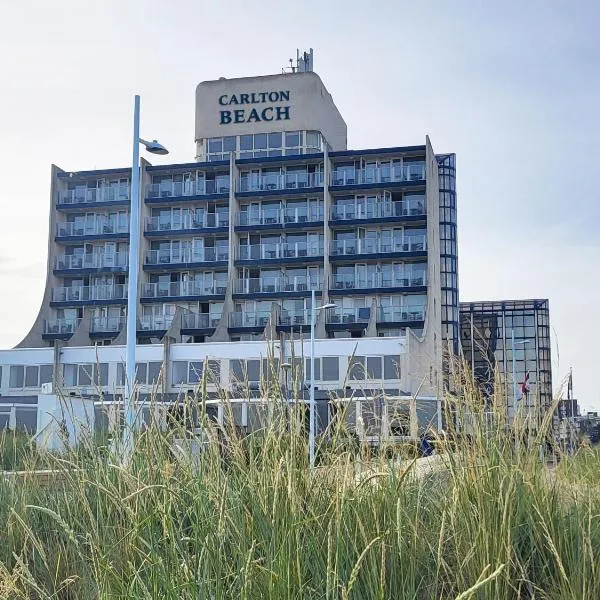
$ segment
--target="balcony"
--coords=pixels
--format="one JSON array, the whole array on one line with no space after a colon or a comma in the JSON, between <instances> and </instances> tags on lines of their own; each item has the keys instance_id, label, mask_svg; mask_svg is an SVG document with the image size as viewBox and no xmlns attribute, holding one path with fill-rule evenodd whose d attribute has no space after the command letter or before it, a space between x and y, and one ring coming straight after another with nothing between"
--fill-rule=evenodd
<instances>
[{"instance_id":1,"label":"balcony","mask_svg":"<svg viewBox=\"0 0 600 600\"><path fill-rule=\"evenodd\" d=\"M169 219L161 217L152 217L147 220L146 227L146 232L166 232L187 230L219 228L228 227L229 223L228 215L222 215L215 213L202 213L197 215L188 217L183 219Z\"/></svg>"},{"instance_id":2,"label":"balcony","mask_svg":"<svg viewBox=\"0 0 600 600\"><path fill-rule=\"evenodd\" d=\"M262 294L285 293L300 293L309 291L313 289L318 290L322 290L322 281L308 276L296 276L292 277L269 277L240 279L235 282L235 294Z\"/></svg>"},{"instance_id":3,"label":"balcony","mask_svg":"<svg viewBox=\"0 0 600 600\"><path fill-rule=\"evenodd\" d=\"M371 307L357 307L355 308L341 308L331 309L326 311L326 324L339 325L364 324L366 326L370 320L371 312Z\"/></svg>"},{"instance_id":4,"label":"balcony","mask_svg":"<svg viewBox=\"0 0 600 600\"><path fill-rule=\"evenodd\" d=\"M138 331L164 331L169 329L174 319L174 315L149 315L147 316L142 316L139 320L138 327Z\"/></svg>"},{"instance_id":5,"label":"balcony","mask_svg":"<svg viewBox=\"0 0 600 600\"><path fill-rule=\"evenodd\" d=\"M146 198L151 199L201 196L217 194L228 194L230 190L230 179L228 175L223 177L218 177L214 180L199 180L195 182L190 181L184 182L179 182L165 181L160 183L148 184L147 189Z\"/></svg>"},{"instance_id":6,"label":"balcony","mask_svg":"<svg viewBox=\"0 0 600 600\"><path fill-rule=\"evenodd\" d=\"M126 317L118 316L107 316L105 317L93 317L91 321L90 333L95 334L115 334L120 332L125 325L126 321Z\"/></svg>"},{"instance_id":7,"label":"balcony","mask_svg":"<svg viewBox=\"0 0 600 600\"><path fill-rule=\"evenodd\" d=\"M310 310L291 311L283 310L282 311L279 318L279 325L294 327L295 326L301 326L310 325Z\"/></svg>"},{"instance_id":8,"label":"balcony","mask_svg":"<svg viewBox=\"0 0 600 600\"><path fill-rule=\"evenodd\" d=\"M271 314L270 311L265 311L249 312L244 311L240 312L233 312L229 314L229 328L262 328L266 327L269 322Z\"/></svg>"},{"instance_id":9,"label":"balcony","mask_svg":"<svg viewBox=\"0 0 600 600\"><path fill-rule=\"evenodd\" d=\"M226 283L209 282L189 280L191 281L172 282L146 283L142 284L142 298L192 297L204 296L225 295L226 291Z\"/></svg>"},{"instance_id":10,"label":"balcony","mask_svg":"<svg viewBox=\"0 0 600 600\"><path fill-rule=\"evenodd\" d=\"M228 261L229 254L227 248L212 248L202 248L195 250L181 250L177 251L167 250L151 250L146 253L146 265L171 265L210 262L224 262Z\"/></svg>"},{"instance_id":11,"label":"balcony","mask_svg":"<svg viewBox=\"0 0 600 600\"><path fill-rule=\"evenodd\" d=\"M363 185L421 181L425 179L425 165L423 161L390 167L384 167L360 169L345 168L333 171L331 184L333 187L338 186Z\"/></svg>"},{"instance_id":12,"label":"balcony","mask_svg":"<svg viewBox=\"0 0 600 600\"><path fill-rule=\"evenodd\" d=\"M406 237L402 240L394 240L388 241L373 239L357 239L333 240L331 247L331 255L335 256L400 253L417 252L421 252L426 251L426 234L416 236Z\"/></svg>"},{"instance_id":13,"label":"balcony","mask_svg":"<svg viewBox=\"0 0 600 600\"><path fill-rule=\"evenodd\" d=\"M57 197L57 205L85 205L101 203L122 203L130 201L130 189L129 185L118 186L106 188L87 188L83 187L71 190L59 191Z\"/></svg>"},{"instance_id":14,"label":"balcony","mask_svg":"<svg viewBox=\"0 0 600 600\"><path fill-rule=\"evenodd\" d=\"M294 172L292 173L277 174L279 173L261 175L257 174L253 174L249 176L242 175L239 180L239 192L253 192L283 190L294 190L306 188L315 188L323 186L323 178L322 173Z\"/></svg>"},{"instance_id":15,"label":"balcony","mask_svg":"<svg viewBox=\"0 0 600 600\"><path fill-rule=\"evenodd\" d=\"M98 220L91 223L67 222L57 224L57 237L75 237L92 236L115 235L121 234L126 237L129 232L129 223L121 224L122 225L106 220Z\"/></svg>"},{"instance_id":16,"label":"balcony","mask_svg":"<svg viewBox=\"0 0 600 600\"><path fill-rule=\"evenodd\" d=\"M127 284L115 284L111 285L81 286L52 288L52 302L82 302L124 300L127 298Z\"/></svg>"},{"instance_id":17,"label":"balcony","mask_svg":"<svg viewBox=\"0 0 600 600\"><path fill-rule=\"evenodd\" d=\"M424 216L426 212L424 200L403 200L405 201L390 202L361 205L349 205L341 204L332 208L331 215L331 220L364 220L384 218L395 218Z\"/></svg>"},{"instance_id":18,"label":"balcony","mask_svg":"<svg viewBox=\"0 0 600 600\"><path fill-rule=\"evenodd\" d=\"M295 258L322 257L324 252L323 245L317 243L295 242L293 243L261 244L246 246L240 246L238 249L238 260L281 260Z\"/></svg>"},{"instance_id":19,"label":"balcony","mask_svg":"<svg viewBox=\"0 0 600 600\"><path fill-rule=\"evenodd\" d=\"M352 274L333 274L331 282L331 290L351 290L389 288L400 288L421 287L426 285L426 277L425 272L417 274L409 275L404 277L398 276L385 276L381 273L370 276L362 277L357 277Z\"/></svg>"},{"instance_id":20,"label":"balcony","mask_svg":"<svg viewBox=\"0 0 600 600\"><path fill-rule=\"evenodd\" d=\"M44 321L43 335L72 335L80 325L82 319L75 318L71 319L65 318L58 318Z\"/></svg>"},{"instance_id":21,"label":"balcony","mask_svg":"<svg viewBox=\"0 0 600 600\"><path fill-rule=\"evenodd\" d=\"M240 212L238 218L238 225L243 226L279 225L288 224L299 224L315 222L322 222L324 218L323 206L313 207L303 206L305 207L268 207L262 208L257 211L253 210Z\"/></svg>"},{"instance_id":22,"label":"balcony","mask_svg":"<svg viewBox=\"0 0 600 600\"><path fill-rule=\"evenodd\" d=\"M128 253L123 252L109 254L101 253L96 253L73 255L61 255L56 257L55 266L55 270L73 270L94 269L98 270L105 269L111 269L125 270L128 264Z\"/></svg>"},{"instance_id":23,"label":"balcony","mask_svg":"<svg viewBox=\"0 0 600 600\"><path fill-rule=\"evenodd\" d=\"M199 313L187 312L182 315L182 329L195 330L214 329L219 323L221 316L207 313Z\"/></svg>"},{"instance_id":24,"label":"balcony","mask_svg":"<svg viewBox=\"0 0 600 600\"><path fill-rule=\"evenodd\" d=\"M406 307L379 307L377 315L377 322L380 323L416 322L425 320L425 310L424 306L408 306Z\"/></svg>"}]
</instances>

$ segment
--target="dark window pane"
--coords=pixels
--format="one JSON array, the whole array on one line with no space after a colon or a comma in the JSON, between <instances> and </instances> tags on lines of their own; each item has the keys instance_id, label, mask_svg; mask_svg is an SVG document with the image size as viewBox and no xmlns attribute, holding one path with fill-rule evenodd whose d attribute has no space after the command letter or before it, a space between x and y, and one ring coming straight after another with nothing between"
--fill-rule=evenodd
<instances>
[{"instance_id":1,"label":"dark window pane","mask_svg":"<svg viewBox=\"0 0 600 600\"><path fill-rule=\"evenodd\" d=\"M14 365L10 367L10 377L9 388L22 388L24 381L24 366L14 366Z\"/></svg>"},{"instance_id":2,"label":"dark window pane","mask_svg":"<svg viewBox=\"0 0 600 600\"><path fill-rule=\"evenodd\" d=\"M39 368L36 366L26 366L25 369L25 387L38 387L39 379Z\"/></svg>"},{"instance_id":3,"label":"dark window pane","mask_svg":"<svg viewBox=\"0 0 600 600\"><path fill-rule=\"evenodd\" d=\"M282 134L279 132L275 132L277 133L272 133L268 134L268 144L269 148L281 148L282 144Z\"/></svg>"},{"instance_id":4,"label":"dark window pane","mask_svg":"<svg viewBox=\"0 0 600 600\"><path fill-rule=\"evenodd\" d=\"M200 361L190 361L188 369L188 377L187 381L190 383L198 383L202 380L203 367L203 363Z\"/></svg>"},{"instance_id":5,"label":"dark window pane","mask_svg":"<svg viewBox=\"0 0 600 600\"><path fill-rule=\"evenodd\" d=\"M254 146L255 150L259 150L266 149L267 147L267 134L255 134L254 137Z\"/></svg>"},{"instance_id":6,"label":"dark window pane","mask_svg":"<svg viewBox=\"0 0 600 600\"><path fill-rule=\"evenodd\" d=\"M226 152L231 152L236 150L236 138L233 136L223 137L223 151Z\"/></svg>"},{"instance_id":7,"label":"dark window pane","mask_svg":"<svg viewBox=\"0 0 600 600\"><path fill-rule=\"evenodd\" d=\"M46 383L51 383L53 378L53 365L40 365L40 385Z\"/></svg>"},{"instance_id":8,"label":"dark window pane","mask_svg":"<svg viewBox=\"0 0 600 600\"><path fill-rule=\"evenodd\" d=\"M323 374L322 381L335 381L339 380L339 361L338 357L323 357L322 360L322 370Z\"/></svg>"},{"instance_id":9,"label":"dark window pane","mask_svg":"<svg viewBox=\"0 0 600 600\"><path fill-rule=\"evenodd\" d=\"M367 379L381 379L382 375L382 361L381 357L367 357Z\"/></svg>"},{"instance_id":10,"label":"dark window pane","mask_svg":"<svg viewBox=\"0 0 600 600\"><path fill-rule=\"evenodd\" d=\"M240 136L240 150L244 151L245 150L253 150L253 136L251 135L244 135Z\"/></svg>"},{"instance_id":11,"label":"dark window pane","mask_svg":"<svg viewBox=\"0 0 600 600\"><path fill-rule=\"evenodd\" d=\"M172 385L178 385L187 382L187 361L174 361L172 364Z\"/></svg>"},{"instance_id":12,"label":"dark window pane","mask_svg":"<svg viewBox=\"0 0 600 600\"><path fill-rule=\"evenodd\" d=\"M154 385L159 381L162 364L161 362L148 362L148 383Z\"/></svg>"},{"instance_id":13,"label":"dark window pane","mask_svg":"<svg viewBox=\"0 0 600 600\"><path fill-rule=\"evenodd\" d=\"M93 365L89 364L79 364L78 367L78 386L90 386L92 381Z\"/></svg>"},{"instance_id":14,"label":"dark window pane","mask_svg":"<svg viewBox=\"0 0 600 600\"><path fill-rule=\"evenodd\" d=\"M395 355L385 355L384 358L384 379L400 379L400 366L399 357Z\"/></svg>"}]
</instances>

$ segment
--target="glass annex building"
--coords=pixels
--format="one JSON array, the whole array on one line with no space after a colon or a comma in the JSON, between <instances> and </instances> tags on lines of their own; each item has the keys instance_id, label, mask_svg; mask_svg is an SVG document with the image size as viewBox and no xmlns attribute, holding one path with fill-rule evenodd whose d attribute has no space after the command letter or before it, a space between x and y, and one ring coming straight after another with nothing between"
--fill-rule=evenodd
<instances>
[{"instance_id":1,"label":"glass annex building","mask_svg":"<svg viewBox=\"0 0 600 600\"><path fill-rule=\"evenodd\" d=\"M141 399L157 393L162 401L175 402L199 381L206 366L211 368L210 394L217 396L222 389L239 398L235 382L244 377L259 392L269 372L283 383L289 375L281 366L293 364L295 379L308 380L306 342L309 336L311 293L315 292L318 305L335 305L316 314L315 379L319 398L355 393L354 426L370 435L375 421L381 437L397 430L396 414L406 410L406 398L416 399L410 427L441 426L440 399L443 392L443 348L460 351L456 201L456 163L454 154L436 154L428 137L420 144L348 150L346 124L320 78L312 70L312 54L303 56L292 73L207 81L196 86L195 159L182 164L141 163L142 198L130 198L130 167L76 172L52 166L47 281L38 317L18 348L0 352L0 418L15 424L15 409L33 411L43 387L96 396L118 404L123 394L128 272L135 267L139 273L137 317L137 381ZM140 250L137 265L128 264L130 202L141 203ZM275 375L264 364L270 356L277 366ZM322 407L322 421L327 422L327 409ZM379 393L391 401L373 400ZM12 403L10 416L2 406Z\"/></svg>"}]
</instances>

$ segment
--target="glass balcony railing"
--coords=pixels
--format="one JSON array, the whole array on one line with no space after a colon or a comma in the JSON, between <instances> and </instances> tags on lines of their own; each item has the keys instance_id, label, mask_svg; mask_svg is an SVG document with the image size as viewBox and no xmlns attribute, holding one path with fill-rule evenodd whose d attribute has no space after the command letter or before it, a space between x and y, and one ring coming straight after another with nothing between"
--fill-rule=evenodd
<instances>
[{"instance_id":1,"label":"glass balcony railing","mask_svg":"<svg viewBox=\"0 0 600 600\"><path fill-rule=\"evenodd\" d=\"M324 215L323 207L303 207L265 207L258 210L244 210L238 214L238 225L252 225L256 226L260 225L279 224L318 222L323 221Z\"/></svg>"},{"instance_id":2,"label":"glass balcony railing","mask_svg":"<svg viewBox=\"0 0 600 600\"><path fill-rule=\"evenodd\" d=\"M323 245L318 243L296 242L294 243L261 244L246 246L240 246L238 250L239 260L271 260L306 257L314 257L323 256Z\"/></svg>"},{"instance_id":3,"label":"glass balcony railing","mask_svg":"<svg viewBox=\"0 0 600 600\"><path fill-rule=\"evenodd\" d=\"M229 327L266 327L269 322L271 313L268 311L247 312L243 311L241 312L233 312L229 314Z\"/></svg>"},{"instance_id":4,"label":"glass balcony railing","mask_svg":"<svg viewBox=\"0 0 600 600\"><path fill-rule=\"evenodd\" d=\"M213 180L204 180L180 182L166 181L159 183L154 183L147 186L146 198L164 198L194 196L229 193L230 187L230 180L228 175L226 176L218 176Z\"/></svg>"},{"instance_id":5,"label":"glass balcony railing","mask_svg":"<svg viewBox=\"0 0 600 600\"><path fill-rule=\"evenodd\" d=\"M120 224L106 220L99 220L88 223L65 222L57 224L57 235L60 237L67 236L71 237L95 235L116 234L128 234L129 230L129 222Z\"/></svg>"},{"instance_id":6,"label":"glass balcony railing","mask_svg":"<svg viewBox=\"0 0 600 600\"><path fill-rule=\"evenodd\" d=\"M78 204L91 204L103 202L122 202L129 201L130 197L130 188L128 184L120 186L101 188L87 188L83 187L70 190L58 191L57 204L77 205Z\"/></svg>"},{"instance_id":7,"label":"glass balcony railing","mask_svg":"<svg viewBox=\"0 0 600 600\"><path fill-rule=\"evenodd\" d=\"M365 205L345 204L336 205L332 208L331 217L334 220L352 220L399 217L414 216L421 216L426 214L424 200L406 200L397 202L383 203L373 203Z\"/></svg>"},{"instance_id":8,"label":"glass balcony railing","mask_svg":"<svg viewBox=\"0 0 600 600\"><path fill-rule=\"evenodd\" d=\"M110 284L108 285L82 286L63 287L53 288L52 293L52 301L57 302L72 302L98 300L125 300L127 297L127 284Z\"/></svg>"},{"instance_id":9,"label":"glass balcony railing","mask_svg":"<svg viewBox=\"0 0 600 600\"><path fill-rule=\"evenodd\" d=\"M294 311L282 310L279 319L279 324L282 325L293 326L310 325L310 310L302 310Z\"/></svg>"},{"instance_id":10,"label":"glass balcony railing","mask_svg":"<svg viewBox=\"0 0 600 600\"><path fill-rule=\"evenodd\" d=\"M104 317L92 317L91 324L90 333L118 333L125 326L126 318L121 316L108 316Z\"/></svg>"},{"instance_id":11,"label":"glass balcony railing","mask_svg":"<svg viewBox=\"0 0 600 600\"><path fill-rule=\"evenodd\" d=\"M388 241L373 239L355 239L333 240L331 247L331 253L333 256L348 255L359 255L381 253L415 252L426 250L426 235L406 237L401 240L392 240Z\"/></svg>"},{"instance_id":12,"label":"glass balcony railing","mask_svg":"<svg viewBox=\"0 0 600 600\"><path fill-rule=\"evenodd\" d=\"M293 276L291 277L269 277L240 279L235 282L235 292L239 294L262 293L305 292L313 289L318 290L322 290L322 280L307 276Z\"/></svg>"},{"instance_id":13,"label":"glass balcony railing","mask_svg":"<svg viewBox=\"0 0 600 600\"><path fill-rule=\"evenodd\" d=\"M401 182L420 181L425 179L425 165L423 161L390 167L377 167L360 169L346 168L334 169L331 184L333 186L375 184L394 182Z\"/></svg>"},{"instance_id":14,"label":"glass balcony railing","mask_svg":"<svg viewBox=\"0 0 600 600\"><path fill-rule=\"evenodd\" d=\"M142 286L142 297L147 298L175 297L198 296L223 295L226 293L226 282L221 283L212 281L205 282L200 280L198 281L189 280L191 281L144 283Z\"/></svg>"},{"instance_id":15,"label":"glass balcony railing","mask_svg":"<svg viewBox=\"0 0 600 600\"><path fill-rule=\"evenodd\" d=\"M109 254L101 253L95 253L75 255L61 255L56 257L55 264L55 269L60 270L94 269L109 268L126 268L128 264L128 252L118 252Z\"/></svg>"},{"instance_id":16,"label":"glass balcony railing","mask_svg":"<svg viewBox=\"0 0 600 600\"><path fill-rule=\"evenodd\" d=\"M146 231L150 232L161 231L172 231L209 228L227 227L229 223L228 215L223 215L215 213L203 213L181 219L175 219L160 217L152 217L147 220Z\"/></svg>"},{"instance_id":17,"label":"glass balcony railing","mask_svg":"<svg viewBox=\"0 0 600 600\"><path fill-rule=\"evenodd\" d=\"M44 334L73 334L79 326L81 322L81 319L75 318L71 319L67 318L58 318L44 321Z\"/></svg>"},{"instance_id":18,"label":"glass balcony railing","mask_svg":"<svg viewBox=\"0 0 600 600\"><path fill-rule=\"evenodd\" d=\"M182 315L182 329L211 329L216 327L221 319L220 315L204 313L199 313L187 312Z\"/></svg>"},{"instance_id":19,"label":"glass balcony railing","mask_svg":"<svg viewBox=\"0 0 600 600\"><path fill-rule=\"evenodd\" d=\"M188 249L175 251L171 250L151 250L147 252L146 259L146 264L151 265L162 265L188 263L227 261L229 254L227 248L212 248L202 248L195 250Z\"/></svg>"},{"instance_id":20,"label":"glass balcony railing","mask_svg":"<svg viewBox=\"0 0 600 600\"><path fill-rule=\"evenodd\" d=\"M420 286L426 285L426 277L425 272L417 274L412 274L405 276L390 276L381 274L381 273L363 277L358 277L353 274L334 274L332 277L332 289L339 290L364 289L377 288L398 288Z\"/></svg>"},{"instance_id":21,"label":"glass balcony railing","mask_svg":"<svg viewBox=\"0 0 600 600\"><path fill-rule=\"evenodd\" d=\"M342 324L365 323L369 322L371 314L371 307L355 307L353 308L342 308L330 309L326 311L326 323L333 324Z\"/></svg>"},{"instance_id":22,"label":"glass balcony railing","mask_svg":"<svg viewBox=\"0 0 600 600\"><path fill-rule=\"evenodd\" d=\"M323 183L323 178L322 173L294 172L289 173L257 174L242 175L239 180L239 191L244 192L294 189L322 187Z\"/></svg>"},{"instance_id":23,"label":"glass balcony railing","mask_svg":"<svg viewBox=\"0 0 600 600\"><path fill-rule=\"evenodd\" d=\"M425 317L425 307L418 305L420 306L396 307L380 307L377 314L377 322L383 323L396 322L400 322L423 321Z\"/></svg>"},{"instance_id":24,"label":"glass balcony railing","mask_svg":"<svg viewBox=\"0 0 600 600\"><path fill-rule=\"evenodd\" d=\"M169 329L174 319L174 315L148 315L140 317L138 325L138 330L147 331L160 331Z\"/></svg>"}]
</instances>

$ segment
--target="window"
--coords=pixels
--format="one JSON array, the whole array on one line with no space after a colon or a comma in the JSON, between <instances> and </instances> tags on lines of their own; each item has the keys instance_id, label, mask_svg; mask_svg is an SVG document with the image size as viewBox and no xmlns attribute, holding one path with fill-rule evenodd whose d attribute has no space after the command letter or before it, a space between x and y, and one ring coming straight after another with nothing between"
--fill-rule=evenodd
<instances>
[{"instance_id":1,"label":"window","mask_svg":"<svg viewBox=\"0 0 600 600\"><path fill-rule=\"evenodd\" d=\"M172 385L179 385L187 382L188 370L188 365L187 361L173 361L172 366Z\"/></svg>"},{"instance_id":2,"label":"window","mask_svg":"<svg viewBox=\"0 0 600 600\"><path fill-rule=\"evenodd\" d=\"M162 366L162 362L156 361L158 362L136 363L136 380L138 384L148 384L153 385L157 383L159 379ZM117 363L117 386L125 386L125 365L122 363Z\"/></svg>"},{"instance_id":3,"label":"window","mask_svg":"<svg viewBox=\"0 0 600 600\"><path fill-rule=\"evenodd\" d=\"M339 361L338 357L323 357L321 358L315 358L315 381L339 381ZM307 381L310 381L311 363L310 359L305 359L305 372Z\"/></svg>"},{"instance_id":4,"label":"window","mask_svg":"<svg viewBox=\"0 0 600 600\"><path fill-rule=\"evenodd\" d=\"M207 161L228 160L231 153L235 153L236 149L236 140L235 136L225 136L227 137L209 138L207 141Z\"/></svg>"},{"instance_id":5,"label":"window","mask_svg":"<svg viewBox=\"0 0 600 600\"><path fill-rule=\"evenodd\" d=\"M384 379L389 380L401 379L400 363L399 357L395 355L387 355L383 357L384 369Z\"/></svg>"},{"instance_id":6,"label":"window","mask_svg":"<svg viewBox=\"0 0 600 600\"><path fill-rule=\"evenodd\" d=\"M63 377L64 385L68 387L85 386L108 386L108 363L100 363L98 364L65 364L63 368Z\"/></svg>"},{"instance_id":7,"label":"window","mask_svg":"<svg viewBox=\"0 0 600 600\"><path fill-rule=\"evenodd\" d=\"M254 383L260 381L260 377L261 361L257 359L255 360L247 360L235 359L230 361L231 375L231 379L236 382L243 384L251 382Z\"/></svg>"},{"instance_id":8,"label":"window","mask_svg":"<svg viewBox=\"0 0 600 600\"><path fill-rule=\"evenodd\" d=\"M383 370L383 357L379 356L371 356L367 357L361 356L355 356L350 360L349 369L349 378L352 380L379 380L382 378Z\"/></svg>"},{"instance_id":9,"label":"window","mask_svg":"<svg viewBox=\"0 0 600 600\"><path fill-rule=\"evenodd\" d=\"M10 368L10 375L9 388L22 388L24 381L24 366L18 366L12 365Z\"/></svg>"}]
</instances>

